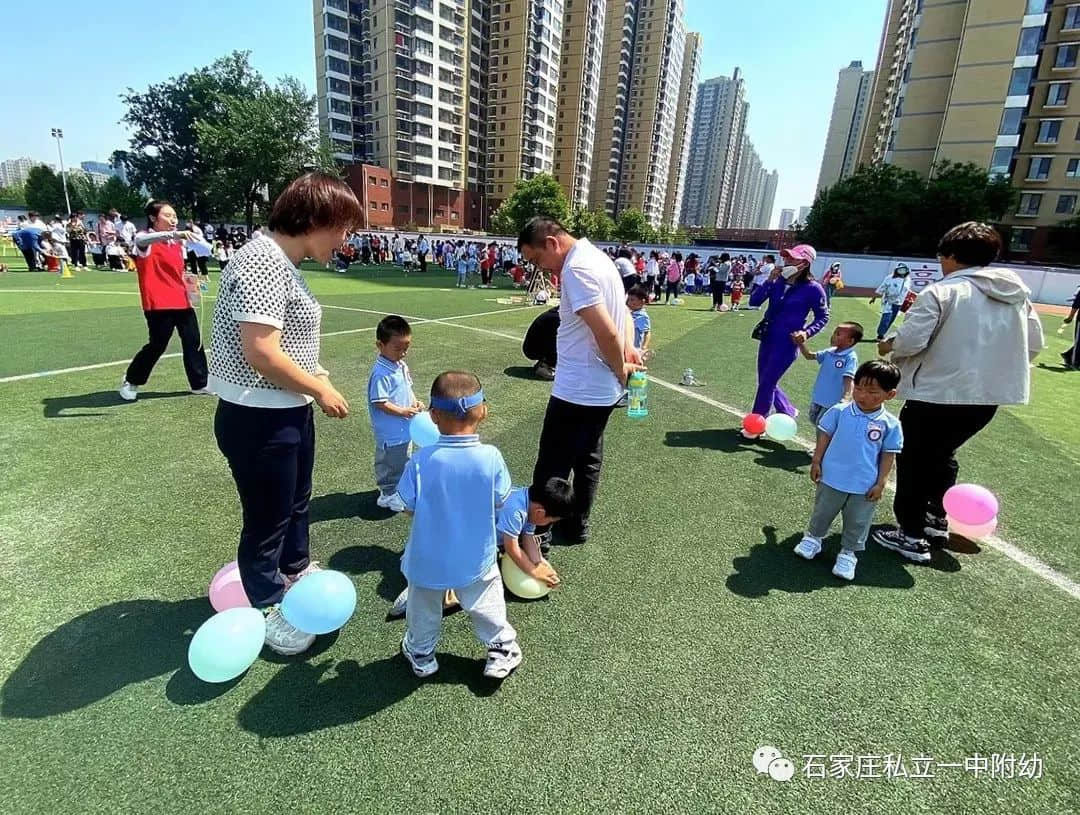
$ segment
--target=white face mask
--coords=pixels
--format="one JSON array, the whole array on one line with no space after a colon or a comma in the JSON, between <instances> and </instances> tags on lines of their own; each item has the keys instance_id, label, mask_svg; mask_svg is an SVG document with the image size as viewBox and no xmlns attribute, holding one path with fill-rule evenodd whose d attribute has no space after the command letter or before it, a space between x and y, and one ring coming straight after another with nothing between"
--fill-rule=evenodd
<instances>
[{"instance_id":1,"label":"white face mask","mask_svg":"<svg viewBox=\"0 0 1080 815\"><path fill-rule=\"evenodd\" d=\"M784 279L789 281L795 278L801 272L798 266L787 265L783 267L781 274Z\"/></svg>"}]
</instances>

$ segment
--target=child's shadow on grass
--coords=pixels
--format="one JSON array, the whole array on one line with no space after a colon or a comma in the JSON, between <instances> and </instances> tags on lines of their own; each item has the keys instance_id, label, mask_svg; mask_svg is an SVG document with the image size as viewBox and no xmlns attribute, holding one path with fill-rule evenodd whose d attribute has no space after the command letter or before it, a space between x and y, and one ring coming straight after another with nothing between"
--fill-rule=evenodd
<instances>
[{"instance_id":1,"label":"child's shadow on grass","mask_svg":"<svg viewBox=\"0 0 1080 815\"><path fill-rule=\"evenodd\" d=\"M109 390L77 395L57 397L47 397L42 400L44 418L65 418L110 415L101 411L69 413L70 411L122 406L132 404L121 398L116 390ZM138 401L190 396L189 391L178 391L174 392L139 392Z\"/></svg>"},{"instance_id":2,"label":"child's shadow on grass","mask_svg":"<svg viewBox=\"0 0 1080 815\"><path fill-rule=\"evenodd\" d=\"M328 567L348 574L359 574L378 571L382 576L376 590L378 595L385 600L393 601L406 586L406 582L400 568L401 554L376 545L359 545L342 549L334 553L327 563Z\"/></svg>"},{"instance_id":3,"label":"child's shadow on grass","mask_svg":"<svg viewBox=\"0 0 1080 815\"><path fill-rule=\"evenodd\" d=\"M309 521L313 523L336 520L350 519L356 517L366 520L378 521L390 519L395 513L377 505L378 489L360 493L352 493L338 492L312 498L309 507Z\"/></svg>"},{"instance_id":4,"label":"child's shadow on grass","mask_svg":"<svg viewBox=\"0 0 1080 815\"><path fill-rule=\"evenodd\" d=\"M765 541L752 547L748 555L737 557L733 560L734 573L727 578L726 585L733 593L750 598L766 597L773 590L789 593L806 593L825 588L840 588L848 583L832 575L831 570L839 549L839 533L825 538L823 552L812 561L806 561L793 552L802 537L801 533L794 534L782 541L777 541L775 528L767 526L762 529ZM899 557L868 542L868 549L860 555L853 585L893 589L908 589L914 586L915 581Z\"/></svg>"},{"instance_id":5,"label":"child's shadow on grass","mask_svg":"<svg viewBox=\"0 0 1080 815\"><path fill-rule=\"evenodd\" d=\"M789 447L763 437L756 440L745 439L737 429L703 429L701 430L669 431L663 440L666 446L677 448L693 448L733 453L749 451L758 454L755 463L768 468L780 469L797 473L809 472L810 456L805 450Z\"/></svg>"},{"instance_id":6,"label":"child's shadow on grass","mask_svg":"<svg viewBox=\"0 0 1080 815\"><path fill-rule=\"evenodd\" d=\"M498 690L500 682L482 677L482 661L449 654L438 654L439 670L433 677L422 680L414 676L404 658L398 655L362 665L350 659L335 663L330 659L314 664L307 662L292 662L277 672L267 685L253 696L238 713L238 723L245 730L267 738L289 737L360 721L406 698L423 684L463 684L477 697L490 696Z\"/></svg>"}]
</instances>

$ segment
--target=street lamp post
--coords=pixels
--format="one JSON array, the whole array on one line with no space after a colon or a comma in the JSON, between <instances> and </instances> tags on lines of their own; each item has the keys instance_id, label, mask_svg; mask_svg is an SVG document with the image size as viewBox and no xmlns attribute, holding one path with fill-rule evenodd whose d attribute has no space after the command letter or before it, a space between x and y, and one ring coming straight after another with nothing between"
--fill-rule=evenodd
<instances>
[{"instance_id":1,"label":"street lamp post","mask_svg":"<svg viewBox=\"0 0 1080 815\"><path fill-rule=\"evenodd\" d=\"M71 207L66 180L66 173L63 158L62 147L63 131L59 128L51 128L51 137L55 138L57 142L62 181L67 209L67 214L71 213Z\"/></svg>"}]
</instances>

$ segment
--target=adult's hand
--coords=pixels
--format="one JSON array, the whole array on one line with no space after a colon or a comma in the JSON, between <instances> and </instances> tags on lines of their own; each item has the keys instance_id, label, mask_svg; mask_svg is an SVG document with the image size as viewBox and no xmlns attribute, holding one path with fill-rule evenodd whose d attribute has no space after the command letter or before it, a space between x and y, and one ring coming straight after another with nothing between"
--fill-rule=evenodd
<instances>
[{"instance_id":1,"label":"adult's hand","mask_svg":"<svg viewBox=\"0 0 1080 815\"><path fill-rule=\"evenodd\" d=\"M881 357L886 357L892 352L894 339L889 339L887 340L878 341L878 352Z\"/></svg>"},{"instance_id":2,"label":"adult's hand","mask_svg":"<svg viewBox=\"0 0 1080 815\"><path fill-rule=\"evenodd\" d=\"M639 365L643 365L645 361L645 356L646 352L629 344L625 349L624 355L625 357L625 361Z\"/></svg>"},{"instance_id":3,"label":"adult's hand","mask_svg":"<svg viewBox=\"0 0 1080 815\"><path fill-rule=\"evenodd\" d=\"M790 336L794 344L798 346L804 345L808 338L807 333L802 330L797 330L799 331L792 332Z\"/></svg>"},{"instance_id":4,"label":"adult's hand","mask_svg":"<svg viewBox=\"0 0 1080 815\"><path fill-rule=\"evenodd\" d=\"M644 365L628 362L624 364L621 372L615 372L623 388L627 386L629 376L636 372L646 371L647 369Z\"/></svg>"},{"instance_id":5,"label":"adult's hand","mask_svg":"<svg viewBox=\"0 0 1080 815\"><path fill-rule=\"evenodd\" d=\"M327 379L323 388L314 397L325 415L334 418L344 418L348 415L349 409L348 401L333 386Z\"/></svg>"},{"instance_id":6,"label":"adult's hand","mask_svg":"<svg viewBox=\"0 0 1080 815\"><path fill-rule=\"evenodd\" d=\"M779 264L775 264L773 269L770 273L768 279L770 281L774 281L780 278L782 272L782 268Z\"/></svg>"}]
</instances>

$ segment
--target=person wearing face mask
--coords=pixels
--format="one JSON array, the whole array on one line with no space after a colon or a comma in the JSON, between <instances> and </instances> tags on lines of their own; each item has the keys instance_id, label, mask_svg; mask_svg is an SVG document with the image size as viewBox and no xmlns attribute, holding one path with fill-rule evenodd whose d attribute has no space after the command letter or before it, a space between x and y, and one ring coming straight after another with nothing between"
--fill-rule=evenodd
<instances>
[{"instance_id":1,"label":"person wearing face mask","mask_svg":"<svg viewBox=\"0 0 1080 815\"><path fill-rule=\"evenodd\" d=\"M869 300L869 304L873 304L880 296L882 301L881 310L881 317L877 331L877 338L879 342L884 339L886 332L890 329L911 289L909 269L905 264L898 264L892 275L884 280L875 291L875 295Z\"/></svg>"},{"instance_id":2,"label":"person wearing face mask","mask_svg":"<svg viewBox=\"0 0 1080 815\"><path fill-rule=\"evenodd\" d=\"M755 330L754 336L760 340L758 359L758 386L752 412L765 417L773 410L794 417L799 413L779 386L779 381L798 356L798 345L817 334L828 323L829 315L824 289L811 275L811 265L816 258L816 250L811 246L804 244L781 251L782 267L775 268L765 283L754 290L749 299L750 306L768 305L763 319ZM759 437L744 430L743 436L753 439ZM812 312L814 319L808 326L805 321Z\"/></svg>"}]
</instances>

